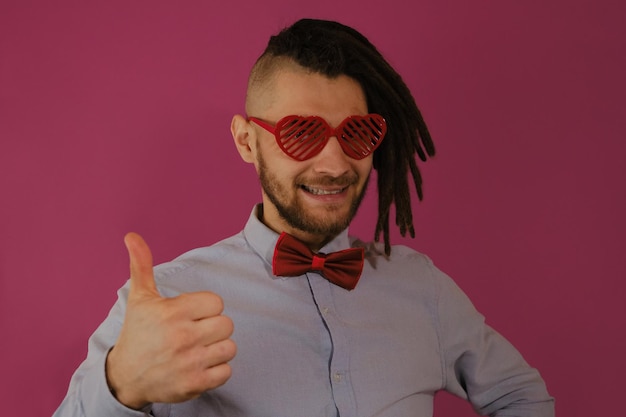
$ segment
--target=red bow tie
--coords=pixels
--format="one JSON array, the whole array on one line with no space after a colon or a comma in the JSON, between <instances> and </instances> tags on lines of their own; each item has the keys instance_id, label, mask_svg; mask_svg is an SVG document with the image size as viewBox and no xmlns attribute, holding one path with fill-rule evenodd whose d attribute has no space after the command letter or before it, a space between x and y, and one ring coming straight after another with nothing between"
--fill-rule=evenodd
<instances>
[{"instance_id":1,"label":"red bow tie","mask_svg":"<svg viewBox=\"0 0 626 417\"><path fill-rule=\"evenodd\" d=\"M283 232L279 237L275 249L273 259L273 273L278 276L299 276L311 271L318 272L329 281L348 290L354 289L360 277L364 261L364 248L353 248L327 254L319 253L314 253L303 243L289 234Z\"/></svg>"}]
</instances>

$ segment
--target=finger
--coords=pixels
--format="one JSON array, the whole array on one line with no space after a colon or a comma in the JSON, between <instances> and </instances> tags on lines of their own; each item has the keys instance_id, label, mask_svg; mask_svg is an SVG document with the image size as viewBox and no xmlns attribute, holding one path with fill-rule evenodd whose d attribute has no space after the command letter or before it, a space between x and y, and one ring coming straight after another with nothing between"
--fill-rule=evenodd
<instances>
[{"instance_id":1,"label":"finger","mask_svg":"<svg viewBox=\"0 0 626 417\"><path fill-rule=\"evenodd\" d=\"M194 320L199 320L220 315L223 311L224 306L222 298L218 295L214 293L206 291L200 291L198 292L186 293L178 295L178 296L171 300L177 304L181 312L185 312L187 318Z\"/></svg>"},{"instance_id":2,"label":"finger","mask_svg":"<svg viewBox=\"0 0 626 417\"><path fill-rule=\"evenodd\" d=\"M130 292L129 297L133 296L155 296L160 297L154 280L153 267L153 259L150 249L145 241L139 234L131 232L124 237L124 241L128 251L130 262Z\"/></svg>"},{"instance_id":3,"label":"finger","mask_svg":"<svg viewBox=\"0 0 626 417\"><path fill-rule=\"evenodd\" d=\"M201 392L197 393L199 394L204 391L214 389L224 384L231 377L232 373L232 369L228 363L223 363L212 367L208 368L198 375L198 386L202 386Z\"/></svg>"},{"instance_id":4,"label":"finger","mask_svg":"<svg viewBox=\"0 0 626 417\"><path fill-rule=\"evenodd\" d=\"M228 340L202 349L195 352L195 357L186 356L184 377L178 380L174 387L180 391L180 394L174 397L179 399L176 402L195 397L207 390L213 389L223 384L230 378L232 371L228 362L233 359L236 353L236 346L233 341Z\"/></svg>"},{"instance_id":5,"label":"finger","mask_svg":"<svg viewBox=\"0 0 626 417\"><path fill-rule=\"evenodd\" d=\"M229 338L206 347L204 352L206 360L204 363L205 370L211 368L230 362L236 356L237 348L236 343Z\"/></svg>"},{"instance_id":6,"label":"finger","mask_svg":"<svg viewBox=\"0 0 626 417\"><path fill-rule=\"evenodd\" d=\"M207 346L226 340L232 336L234 330L234 326L232 321L229 317L221 315L200 320L194 322L194 330L198 336L197 342L202 345Z\"/></svg>"}]
</instances>

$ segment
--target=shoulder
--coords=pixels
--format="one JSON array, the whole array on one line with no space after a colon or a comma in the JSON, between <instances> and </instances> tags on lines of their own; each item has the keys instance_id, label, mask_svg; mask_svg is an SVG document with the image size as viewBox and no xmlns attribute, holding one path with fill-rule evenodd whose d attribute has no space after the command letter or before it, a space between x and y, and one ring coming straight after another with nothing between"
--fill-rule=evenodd
<instances>
[{"instance_id":1,"label":"shoulder","mask_svg":"<svg viewBox=\"0 0 626 417\"><path fill-rule=\"evenodd\" d=\"M384 244L376 242L365 242L355 238L351 238L352 247L361 247L365 249L365 257L364 274L370 275L376 278L374 282L387 284L393 282L394 286L414 295L418 292L422 296L430 296L437 300L442 298L452 297L456 299L465 298L464 293L450 276L437 267L429 256L405 245L393 245L389 257L384 253Z\"/></svg>"},{"instance_id":2,"label":"shoulder","mask_svg":"<svg viewBox=\"0 0 626 417\"><path fill-rule=\"evenodd\" d=\"M368 262L376 264L383 262L401 266L405 265L409 266L411 265L423 267L429 269L434 268L433 262L427 255L409 247L404 245L392 245L389 257L384 253L384 244L372 241L366 242L351 236L350 241L352 247L362 247L365 251L365 258Z\"/></svg>"},{"instance_id":3,"label":"shoulder","mask_svg":"<svg viewBox=\"0 0 626 417\"><path fill-rule=\"evenodd\" d=\"M189 264L210 262L236 256L240 256L245 252L249 252L249 247L242 233L239 233L209 246L193 249L181 255L171 262L178 263Z\"/></svg>"},{"instance_id":4,"label":"shoulder","mask_svg":"<svg viewBox=\"0 0 626 417\"><path fill-rule=\"evenodd\" d=\"M214 278L223 277L227 275L232 276L232 271L254 264L256 257L246 242L245 238L240 233L209 246L193 249L181 255L169 262L161 264L155 267L155 278L160 290L166 295L171 295L169 289L176 293L190 291L208 290L214 283Z\"/></svg>"}]
</instances>

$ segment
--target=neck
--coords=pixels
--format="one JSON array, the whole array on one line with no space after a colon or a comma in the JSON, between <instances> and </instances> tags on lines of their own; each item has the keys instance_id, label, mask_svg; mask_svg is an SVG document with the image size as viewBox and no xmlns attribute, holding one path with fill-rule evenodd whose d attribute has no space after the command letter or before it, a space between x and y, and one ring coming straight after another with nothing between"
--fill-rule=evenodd
<instances>
[{"instance_id":1,"label":"neck","mask_svg":"<svg viewBox=\"0 0 626 417\"><path fill-rule=\"evenodd\" d=\"M325 235L308 232L292 226L284 219L280 217L280 221L274 221L273 217L270 213L269 217L264 210L264 206L260 205L257 212L257 216L261 222L274 231L279 234L283 232L288 233L302 242L313 252L317 252L324 246L336 237L338 235ZM272 221L268 221L268 217L272 218Z\"/></svg>"},{"instance_id":2,"label":"neck","mask_svg":"<svg viewBox=\"0 0 626 417\"><path fill-rule=\"evenodd\" d=\"M298 229L293 229L291 230L282 230L287 233L288 233L296 238L305 244L312 252L316 253L336 236L325 236L323 237L302 231Z\"/></svg>"}]
</instances>

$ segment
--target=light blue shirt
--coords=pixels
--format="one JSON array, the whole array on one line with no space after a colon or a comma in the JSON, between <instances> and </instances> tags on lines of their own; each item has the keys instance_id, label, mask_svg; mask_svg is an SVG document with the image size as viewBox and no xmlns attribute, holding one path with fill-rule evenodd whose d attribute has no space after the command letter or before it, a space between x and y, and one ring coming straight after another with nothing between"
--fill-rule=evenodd
<instances>
[{"instance_id":1,"label":"light blue shirt","mask_svg":"<svg viewBox=\"0 0 626 417\"><path fill-rule=\"evenodd\" d=\"M343 232L320 251L326 253L353 247L364 247L366 252L365 266L357 287L352 292L334 285L316 273L288 278L273 276L271 262L278 235L257 220L255 209L242 232L212 246L193 250L168 263L155 267L155 277L162 295L172 297L185 292L212 291L223 297L226 313L234 322L238 353L231 363L233 374L226 384L193 400L178 404L152 404L145 411L157 416L189 417L240 416L269 417L370 417L431 417L433 412L433 397L438 390L445 390L469 400L478 412L486 415L547 417L554 415L553 403L540 376L505 339L484 323L484 319L452 280L433 265L429 258L406 247L394 246L388 258L378 245L364 243ZM115 343L123 321L128 288L127 283L119 292L119 298L106 319L90 339L88 356L73 376L67 396L54 416L60 417L143 416L144 412L130 410L119 403L108 390L104 373L106 354Z\"/></svg>"}]
</instances>

